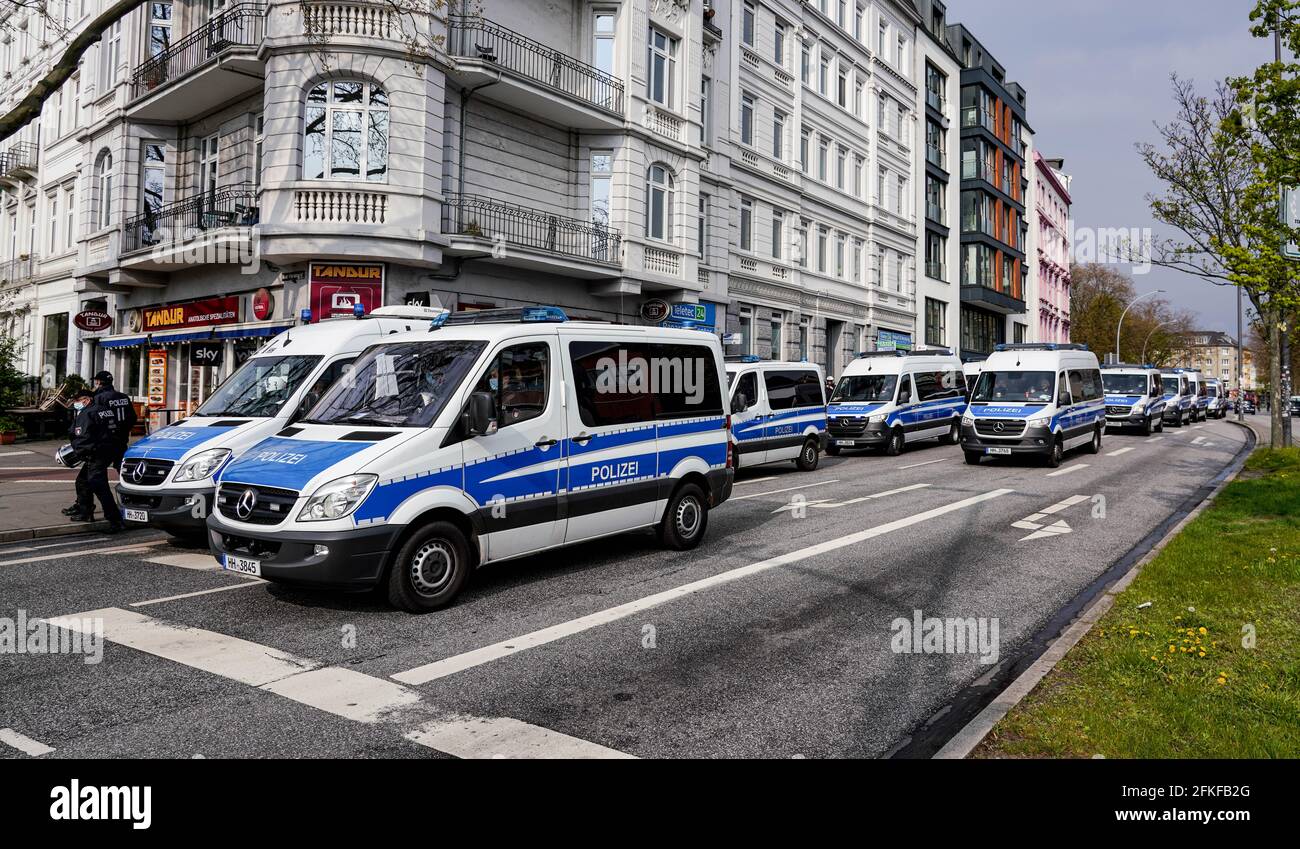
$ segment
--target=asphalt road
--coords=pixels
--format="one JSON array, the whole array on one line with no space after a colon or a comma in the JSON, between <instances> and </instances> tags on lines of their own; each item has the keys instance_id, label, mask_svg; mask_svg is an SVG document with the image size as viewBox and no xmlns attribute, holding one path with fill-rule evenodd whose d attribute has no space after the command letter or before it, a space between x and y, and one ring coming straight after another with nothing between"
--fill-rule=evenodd
<instances>
[{"instance_id":1,"label":"asphalt road","mask_svg":"<svg viewBox=\"0 0 1300 849\"><path fill-rule=\"evenodd\" d=\"M1226 467L1247 438L1237 425L1217 422L1166 432L1159 438L1110 433L1097 457L1074 451L1057 472L1024 461L964 465L959 449L926 442L895 458L855 453L828 459L812 474L784 464L742 471L732 500L712 513L706 543L688 555L665 552L649 536L629 535L482 569L453 608L421 617L395 612L368 596L280 588L221 572L204 552L179 550L148 532L0 545L0 617L67 618L54 633L71 636L75 618L104 621L101 662L85 663L85 654L0 653L0 757L84 757L441 756L874 757L888 753L964 689L1005 663L1059 610ZM997 664L989 652L900 653L893 650L895 619L910 619L929 616L997 621Z\"/></svg>"}]
</instances>

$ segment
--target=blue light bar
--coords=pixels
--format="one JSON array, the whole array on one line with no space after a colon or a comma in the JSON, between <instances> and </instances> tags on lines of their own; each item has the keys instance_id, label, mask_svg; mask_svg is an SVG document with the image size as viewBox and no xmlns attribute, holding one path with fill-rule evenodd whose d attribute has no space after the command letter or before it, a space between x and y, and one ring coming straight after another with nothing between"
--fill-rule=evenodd
<instances>
[{"instance_id":1,"label":"blue light bar","mask_svg":"<svg viewBox=\"0 0 1300 849\"><path fill-rule=\"evenodd\" d=\"M523 309L520 316L520 321L525 322L568 322L568 316L560 307L549 306L551 307L532 307Z\"/></svg>"}]
</instances>

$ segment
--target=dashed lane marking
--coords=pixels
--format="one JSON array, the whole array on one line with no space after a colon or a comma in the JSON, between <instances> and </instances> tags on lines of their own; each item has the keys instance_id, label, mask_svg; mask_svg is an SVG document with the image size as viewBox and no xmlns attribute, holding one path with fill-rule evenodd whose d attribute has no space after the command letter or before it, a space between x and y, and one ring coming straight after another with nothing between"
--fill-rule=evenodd
<instances>
[{"instance_id":1,"label":"dashed lane marking","mask_svg":"<svg viewBox=\"0 0 1300 849\"><path fill-rule=\"evenodd\" d=\"M1089 467L1089 464L1083 463L1079 463L1074 465L1062 468L1046 475L1046 477L1057 477L1072 473Z\"/></svg>"},{"instance_id":2,"label":"dashed lane marking","mask_svg":"<svg viewBox=\"0 0 1300 849\"><path fill-rule=\"evenodd\" d=\"M756 493L730 498L727 503L744 500L780 494L827 485L840 482L838 478L829 480L771 491Z\"/></svg>"},{"instance_id":3,"label":"dashed lane marking","mask_svg":"<svg viewBox=\"0 0 1300 849\"><path fill-rule=\"evenodd\" d=\"M1130 446L1111 452L1106 455L1108 457L1118 457L1136 450L1135 448Z\"/></svg>"},{"instance_id":4,"label":"dashed lane marking","mask_svg":"<svg viewBox=\"0 0 1300 849\"><path fill-rule=\"evenodd\" d=\"M911 469L940 463L947 462L948 458L929 461L897 467L901 470Z\"/></svg>"},{"instance_id":5,"label":"dashed lane marking","mask_svg":"<svg viewBox=\"0 0 1300 849\"><path fill-rule=\"evenodd\" d=\"M10 728L0 728L0 742L33 757L38 757L55 751L53 748L30 738Z\"/></svg>"},{"instance_id":6,"label":"dashed lane marking","mask_svg":"<svg viewBox=\"0 0 1300 849\"><path fill-rule=\"evenodd\" d=\"M888 497L912 491L928 488L932 485L924 482L923 484L916 484L876 494L861 497L839 502L833 502L826 500L810 501L799 503L790 503L777 508L773 513L792 511L801 507L810 507L820 509L826 509L839 508L869 501Z\"/></svg>"}]
</instances>

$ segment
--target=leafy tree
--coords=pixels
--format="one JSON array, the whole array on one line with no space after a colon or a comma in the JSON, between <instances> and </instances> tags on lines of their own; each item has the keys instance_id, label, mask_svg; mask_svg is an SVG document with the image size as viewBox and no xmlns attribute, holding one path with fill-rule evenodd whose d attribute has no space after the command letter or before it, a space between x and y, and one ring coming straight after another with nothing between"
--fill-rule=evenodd
<instances>
[{"instance_id":1,"label":"leafy tree","mask_svg":"<svg viewBox=\"0 0 1300 849\"><path fill-rule=\"evenodd\" d=\"M1072 266L1071 303L1071 341L1085 343L1100 356L1113 350L1117 325L1124 310L1137 295L1132 279L1114 268L1096 263ZM1193 318L1188 312L1175 310L1164 299L1150 299L1137 303L1124 318L1119 355L1124 361L1137 362L1145 355L1145 361L1160 366L1173 365L1183 351L1183 335L1193 328Z\"/></svg>"}]
</instances>

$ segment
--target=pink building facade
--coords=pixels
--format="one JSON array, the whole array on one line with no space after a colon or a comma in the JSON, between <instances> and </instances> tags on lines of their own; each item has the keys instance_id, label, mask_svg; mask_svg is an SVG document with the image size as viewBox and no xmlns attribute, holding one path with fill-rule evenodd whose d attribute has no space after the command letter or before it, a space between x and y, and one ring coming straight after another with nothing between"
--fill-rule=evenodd
<instances>
[{"instance_id":1,"label":"pink building facade","mask_svg":"<svg viewBox=\"0 0 1300 849\"><path fill-rule=\"evenodd\" d=\"M1035 216L1037 228L1038 312L1038 340L1044 342L1068 342L1070 338L1070 294L1071 201L1069 190L1071 178L1063 172L1064 162L1059 159L1046 159L1035 151Z\"/></svg>"}]
</instances>

